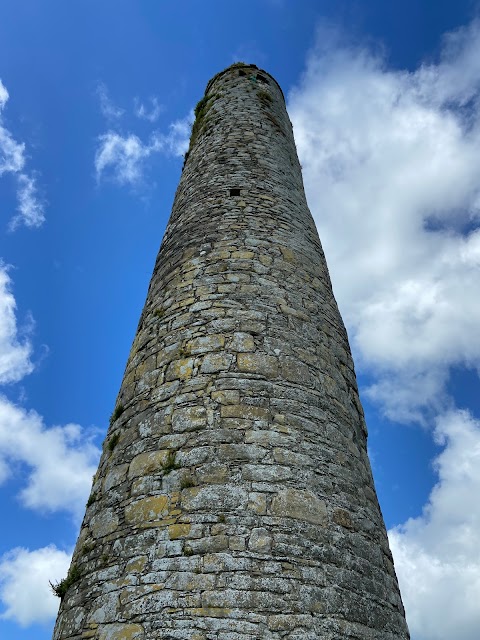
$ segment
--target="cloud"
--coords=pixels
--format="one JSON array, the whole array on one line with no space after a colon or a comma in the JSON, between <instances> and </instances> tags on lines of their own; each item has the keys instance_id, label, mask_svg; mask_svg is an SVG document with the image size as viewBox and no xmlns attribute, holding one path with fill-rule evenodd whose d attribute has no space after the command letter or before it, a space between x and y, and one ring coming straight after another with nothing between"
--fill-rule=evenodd
<instances>
[{"instance_id":1,"label":"cloud","mask_svg":"<svg viewBox=\"0 0 480 640\"><path fill-rule=\"evenodd\" d=\"M168 155L179 156L184 154L188 148L192 114L170 124L168 134L162 134L158 132L153 133L145 143L136 135L131 133L126 135L111 130L99 137L95 160L96 180L109 179L121 185L137 186L142 183L147 161L153 154L162 153Z\"/></svg>"},{"instance_id":2,"label":"cloud","mask_svg":"<svg viewBox=\"0 0 480 640\"><path fill-rule=\"evenodd\" d=\"M41 204L37 198L37 192L36 181L34 177L21 173L17 178L18 189L17 196L19 202L18 207L18 213L11 221L9 225L10 230L14 230L22 223L28 227L33 228L41 226L45 220L43 204Z\"/></svg>"},{"instance_id":3,"label":"cloud","mask_svg":"<svg viewBox=\"0 0 480 640\"><path fill-rule=\"evenodd\" d=\"M98 137L94 163L97 182L108 180L123 186L139 187L143 184L144 176L149 167L148 162L155 154L162 153L166 155L177 156L183 155L188 149L191 127L194 118L193 111L187 116L171 123L166 134L155 130L145 139L132 132L126 133L120 130L119 126L112 126L114 120L119 120L124 114L124 110L118 108L111 102L105 85L100 83L97 90L100 100L102 113L111 123L110 129ZM134 112L137 117L154 124L163 110L156 97L151 97L149 107L138 98L134 98Z\"/></svg>"},{"instance_id":4,"label":"cloud","mask_svg":"<svg viewBox=\"0 0 480 640\"><path fill-rule=\"evenodd\" d=\"M480 558L478 551L480 472L480 422L467 412L447 409L453 404L445 391L451 369L457 365L480 370L480 179L477 160L480 154L480 22L446 35L439 60L412 71L388 69L384 60L369 49L351 45L333 31L321 31L301 81L290 94L289 103L308 199L324 246L336 297L349 331L357 365L373 381L366 392L392 420L434 425L433 436L443 450L434 463L439 478L421 515L388 532L411 630L414 640L475 640L480 626Z\"/></svg>"},{"instance_id":5,"label":"cloud","mask_svg":"<svg viewBox=\"0 0 480 640\"><path fill-rule=\"evenodd\" d=\"M98 137L98 146L95 158L95 165L97 180L99 180L106 175L120 184L135 184L141 180L144 168L144 161L156 150L154 146L142 142L139 137L133 134L123 136L113 131L109 132Z\"/></svg>"},{"instance_id":6,"label":"cloud","mask_svg":"<svg viewBox=\"0 0 480 640\"><path fill-rule=\"evenodd\" d=\"M18 381L33 370L33 365L31 361L32 349L31 344L28 338L20 339L15 313L16 306L16 302L14 297L10 290L11 280L9 276L7 267L0 262L0 384L10 383Z\"/></svg>"},{"instance_id":7,"label":"cloud","mask_svg":"<svg viewBox=\"0 0 480 640\"><path fill-rule=\"evenodd\" d=\"M42 512L66 511L78 518L82 515L100 453L87 433L79 425L71 424L46 428L42 419L35 411L28 411L10 402L7 398L0 396L0 483L4 482L20 467L23 473L27 470L26 484L19 495L23 506ZM0 264L0 384L17 382L33 370L31 358L32 348L28 338L20 339L15 313L16 303L11 290L11 282L7 267Z\"/></svg>"},{"instance_id":8,"label":"cloud","mask_svg":"<svg viewBox=\"0 0 480 640\"><path fill-rule=\"evenodd\" d=\"M434 434L436 442L446 447L434 462L439 478L420 517L409 519L406 523L391 530L389 536L411 633L414 640L477 640L480 626L480 557L478 549L478 534L480 523L480 422L464 411L453 411L438 417Z\"/></svg>"},{"instance_id":9,"label":"cloud","mask_svg":"<svg viewBox=\"0 0 480 640\"><path fill-rule=\"evenodd\" d=\"M446 401L444 391L450 368L457 365L480 368L480 176L477 165L480 154L480 23L476 22L446 37L439 62L425 65L412 72L388 69L383 59L367 49L351 46L335 32L319 32L317 45L309 57L305 73L288 100L309 203L323 243L337 299L348 328L357 364L377 378L368 392L390 418L401 421L424 421Z\"/></svg>"},{"instance_id":10,"label":"cloud","mask_svg":"<svg viewBox=\"0 0 480 640\"><path fill-rule=\"evenodd\" d=\"M134 112L137 117L141 119L144 119L152 123L156 122L164 109L163 105L160 105L157 98L154 97L149 99L151 104L150 108L148 107L142 102L137 98L134 99Z\"/></svg>"},{"instance_id":11,"label":"cloud","mask_svg":"<svg viewBox=\"0 0 480 640\"><path fill-rule=\"evenodd\" d=\"M53 544L33 551L22 548L15 548L0 558L0 598L5 608L0 618L13 620L24 627L34 623L43 623L50 622L56 616L60 600L52 592L48 581L55 583L64 578L67 574L71 559L71 555L58 549Z\"/></svg>"},{"instance_id":12,"label":"cloud","mask_svg":"<svg viewBox=\"0 0 480 640\"><path fill-rule=\"evenodd\" d=\"M97 95L100 101L100 109L103 116L108 120L112 121L120 119L124 115L125 111L121 108L115 105L110 99L106 85L103 83L99 83L97 87Z\"/></svg>"},{"instance_id":13,"label":"cloud","mask_svg":"<svg viewBox=\"0 0 480 640\"><path fill-rule=\"evenodd\" d=\"M25 144L17 142L3 123L3 111L9 98L8 92L0 79L0 177L8 172L15 175L17 179L17 188L18 210L17 214L10 223L10 229L13 230L23 223L28 227L38 227L45 221L44 206L37 198L36 193L35 178L24 171L26 162L25 153Z\"/></svg>"},{"instance_id":14,"label":"cloud","mask_svg":"<svg viewBox=\"0 0 480 640\"><path fill-rule=\"evenodd\" d=\"M35 411L28 411L15 405L0 395L0 459L4 477L8 474L12 474L18 465L29 470L25 485L19 496L23 506L41 512L67 511L77 518L83 515L86 500L91 488L93 474L96 472L100 451L92 442L92 438L77 423L47 428L42 419Z\"/></svg>"}]
</instances>

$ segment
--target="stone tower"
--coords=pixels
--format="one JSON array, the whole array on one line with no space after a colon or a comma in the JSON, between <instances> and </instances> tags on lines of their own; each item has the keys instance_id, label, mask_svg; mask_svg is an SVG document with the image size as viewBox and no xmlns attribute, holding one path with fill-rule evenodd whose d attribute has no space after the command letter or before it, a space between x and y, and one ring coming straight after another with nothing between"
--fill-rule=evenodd
<instances>
[{"instance_id":1,"label":"stone tower","mask_svg":"<svg viewBox=\"0 0 480 640\"><path fill-rule=\"evenodd\" d=\"M189 150L111 422L68 577L55 588L63 597L53 639L134 640L406 640L409 636L383 521L377 500L366 450L366 429L346 332L336 305L318 235L307 206L292 131L281 89L272 77L254 66L235 64L211 79L197 108Z\"/></svg>"}]
</instances>

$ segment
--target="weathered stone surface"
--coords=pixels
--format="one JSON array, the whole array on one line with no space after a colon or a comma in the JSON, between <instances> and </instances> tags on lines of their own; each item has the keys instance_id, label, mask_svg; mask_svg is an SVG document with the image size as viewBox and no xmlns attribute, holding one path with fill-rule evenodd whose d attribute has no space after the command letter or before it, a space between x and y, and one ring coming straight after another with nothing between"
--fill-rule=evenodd
<instances>
[{"instance_id":1,"label":"weathered stone surface","mask_svg":"<svg viewBox=\"0 0 480 640\"><path fill-rule=\"evenodd\" d=\"M366 429L346 333L333 294L320 242L305 200L302 178L283 95L274 78L252 66L239 65L223 71L210 82L199 108L190 148L115 407L125 408L110 428L73 558L80 575L61 603L53 640L407 640L409 636L366 451Z\"/></svg>"},{"instance_id":2,"label":"weathered stone surface","mask_svg":"<svg viewBox=\"0 0 480 640\"><path fill-rule=\"evenodd\" d=\"M159 472L163 467L169 454L168 450L160 450L156 451L146 452L136 456L130 464L128 471L128 478L135 478L139 476L150 475L148 474Z\"/></svg>"},{"instance_id":3,"label":"weathered stone surface","mask_svg":"<svg viewBox=\"0 0 480 640\"><path fill-rule=\"evenodd\" d=\"M194 406L181 409L178 409L173 412L172 419L172 430L181 432L197 430L205 426L206 424L206 409L202 406Z\"/></svg>"},{"instance_id":4,"label":"weathered stone surface","mask_svg":"<svg viewBox=\"0 0 480 640\"><path fill-rule=\"evenodd\" d=\"M239 371L267 376L268 377L275 377L278 372L278 362L276 357L258 353L260 354L239 353L237 356L237 364Z\"/></svg>"},{"instance_id":5,"label":"weathered stone surface","mask_svg":"<svg viewBox=\"0 0 480 640\"><path fill-rule=\"evenodd\" d=\"M327 518L327 512L325 502L317 498L312 492L302 491L294 489L285 489L273 497L271 505L271 513L274 515L293 518L304 521L322 525L326 524Z\"/></svg>"},{"instance_id":6,"label":"weathered stone surface","mask_svg":"<svg viewBox=\"0 0 480 640\"><path fill-rule=\"evenodd\" d=\"M194 339L187 343L187 348L191 354L201 354L214 351L217 351L223 348L225 344L225 337L222 335L214 335L205 336Z\"/></svg>"},{"instance_id":7,"label":"weathered stone surface","mask_svg":"<svg viewBox=\"0 0 480 640\"><path fill-rule=\"evenodd\" d=\"M146 498L139 500L128 505L125 509L125 519L128 524L139 526L143 526L148 523L161 520L169 511L169 496L165 495L160 495Z\"/></svg>"},{"instance_id":8,"label":"weathered stone surface","mask_svg":"<svg viewBox=\"0 0 480 640\"><path fill-rule=\"evenodd\" d=\"M93 516L90 522L90 530L94 538L100 538L109 535L117 529L119 521L116 513L111 509L106 509Z\"/></svg>"},{"instance_id":9,"label":"weathered stone surface","mask_svg":"<svg viewBox=\"0 0 480 640\"><path fill-rule=\"evenodd\" d=\"M144 631L142 626L137 624L111 624L103 627L100 632L99 640L144 640Z\"/></svg>"},{"instance_id":10,"label":"weathered stone surface","mask_svg":"<svg viewBox=\"0 0 480 640\"><path fill-rule=\"evenodd\" d=\"M254 528L251 533L248 545L249 549L255 552L260 553L266 553L270 552L272 544L272 537L265 528Z\"/></svg>"},{"instance_id":11,"label":"weathered stone surface","mask_svg":"<svg viewBox=\"0 0 480 640\"><path fill-rule=\"evenodd\" d=\"M231 351L238 352L253 352L255 349L255 345L253 336L247 333L239 332L234 332L232 338L229 343L228 347Z\"/></svg>"}]
</instances>

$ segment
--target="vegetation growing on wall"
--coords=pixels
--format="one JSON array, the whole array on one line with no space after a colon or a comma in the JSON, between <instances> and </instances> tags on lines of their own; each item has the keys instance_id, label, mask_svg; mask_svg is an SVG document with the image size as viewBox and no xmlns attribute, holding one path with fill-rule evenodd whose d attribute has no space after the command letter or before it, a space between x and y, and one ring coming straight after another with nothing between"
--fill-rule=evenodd
<instances>
[{"instance_id":1,"label":"vegetation growing on wall","mask_svg":"<svg viewBox=\"0 0 480 640\"><path fill-rule=\"evenodd\" d=\"M206 126L208 123L208 119L207 114L213 103L221 94L216 93L209 96L205 95L197 104L194 110L195 120L192 126L189 148L184 157L184 161L182 169L184 168L192 148L199 135L204 131Z\"/></svg>"},{"instance_id":2,"label":"vegetation growing on wall","mask_svg":"<svg viewBox=\"0 0 480 640\"><path fill-rule=\"evenodd\" d=\"M70 568L66 577L57 583L50 582L51 589L56 596L63 600L68 590L73 584L79 580L81 576L81 572L79 568L74 564Z\"/></svg>"},{"instance_id":3,"label":"vegetation growing on wall","mask_svg":"<svg viewBox=\"0 0 480 640\"><path fill-rule=\"evenodd\" d=\"M117 405L110 417L110 424L112 424L123 414L124 410L125 410L123 404L118 404L120 405Z\"/></svg>"}]
</instances>

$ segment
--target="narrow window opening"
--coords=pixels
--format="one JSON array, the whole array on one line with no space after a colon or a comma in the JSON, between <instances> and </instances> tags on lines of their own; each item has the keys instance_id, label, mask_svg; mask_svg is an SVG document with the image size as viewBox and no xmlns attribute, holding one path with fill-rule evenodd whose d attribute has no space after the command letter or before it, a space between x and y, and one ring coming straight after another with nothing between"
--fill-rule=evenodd
<instances>
[{"instance_id":1,"label":"narrow window opening","mask_svg":"<svg viewBox=\"0 0 480 640\"><path fill-rule=\"evenodd\" d=\"M266 77L260 74L257 74L256 79L257 77L257 80L265 84L269 84L269 83Z\"/></svg>"},{"instance_id":2,"label":"narrow window opening","mask_svg":"<svg viewBox=\"0 0 480 640\"><path fill-rule=\"evenodd\" d=\"M239 70L239 76L245 76L246 74L247 73L243 70Z\"/></svg>"},{"instance_id":3,"label":"narrow window opening","mask_svg":"<svg viewBox=\"0 0 480 640\"><path fill-rule=\"evenodd\" d=\"M234 188L230 189L230 196L240 196L240 189L238 188Z\"/></svg>"}]
</instances>

